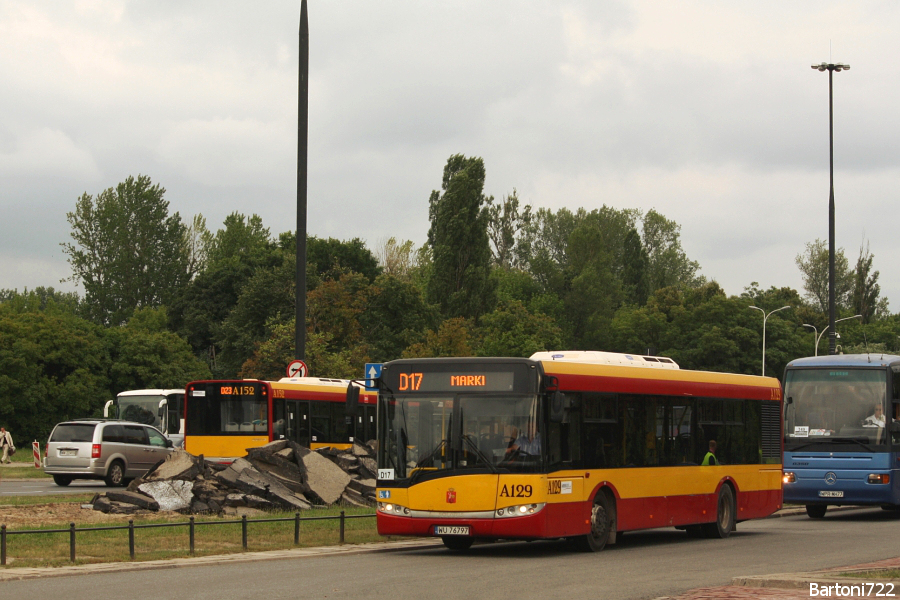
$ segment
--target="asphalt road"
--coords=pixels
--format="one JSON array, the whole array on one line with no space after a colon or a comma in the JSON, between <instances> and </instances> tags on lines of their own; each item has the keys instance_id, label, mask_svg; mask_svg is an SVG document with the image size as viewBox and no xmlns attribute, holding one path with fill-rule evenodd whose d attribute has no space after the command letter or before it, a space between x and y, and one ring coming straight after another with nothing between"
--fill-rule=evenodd
<instances>
[{"instance_id":1,"label":"asphalt road","mask_svg":"<svg viewBox=\"0 0 900 600\"><path fill-rule=\"evenodd\" d=\"M65 487L56 485L52 479L15 479L3 478L0 482L0 496L24 496L78 493L87 493L104 492L110 490L102 481L90 480L77 480Z\"/></svg>"},{"instance_id":2,"label":"asphalt road","mask_svg":"<svg viewBox=\"0 0 900 600\"><path fill-rule=\"evenodd\" d=\"M315 598L468 599L514 600L570 598L609 599L646 599L678 594L695 587L726 585L736 576L805 571L856 564L900 555L900 515L875 508L830 513L824 520L812 520L803 515L759 520L740 524L737 531L726 540L694 540L673 529L628 533L622 543L595 554L576 553L557 542L513 543L476 546L466 553L450 553L441 547L347 555L318 556L218 565L205 564L175 569L108 573L1 582L0 591L4 597L64 597L68 600L93 600L124 597L189 600Z\"/></svg>"}]
</instances>

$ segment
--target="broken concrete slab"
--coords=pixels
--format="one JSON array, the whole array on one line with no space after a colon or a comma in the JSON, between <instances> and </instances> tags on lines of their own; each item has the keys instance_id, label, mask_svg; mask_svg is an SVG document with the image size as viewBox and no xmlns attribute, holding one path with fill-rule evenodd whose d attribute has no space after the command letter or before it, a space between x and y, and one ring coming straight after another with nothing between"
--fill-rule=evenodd
<instances>
[{"instance_id":1,"label":"broken concrete slab","mask_svg":"<svg viewBox=\"0 0 900 600\"><path fill-rule=\"evenodd\" d=\"M309 452L302 457L307 473L307 485L309 489L309 496L327 505L333 504L339 500L344 490L351 479L349 475L328 459L314 452Z\"/></svg>"},{"instance_id":2,"label":"broken concrete slab","mask_svg":"<svg viewBox=\"0 0 900 600\"><path fill-rule=\"evenodd\" d=\"M155 499L158 504L158 510L164 510L169 511L182 510L190 507L193 500L193 489L194 485L193 481L175 480L166 481L160 480L148 482L140 485L138 489Z\"/></svg>"},{"instance_id":3,"label":"broken concrete slab","mask_svg":"<svg viewBox=\"0 0 900 600\"><path fill-rule=\"evenodd\" d=\"M112 502L128 503L147 510L158 511L161 505L151 496L123 490L111 490L106 493L107 498Z\"/></svg>"}]
</instances>

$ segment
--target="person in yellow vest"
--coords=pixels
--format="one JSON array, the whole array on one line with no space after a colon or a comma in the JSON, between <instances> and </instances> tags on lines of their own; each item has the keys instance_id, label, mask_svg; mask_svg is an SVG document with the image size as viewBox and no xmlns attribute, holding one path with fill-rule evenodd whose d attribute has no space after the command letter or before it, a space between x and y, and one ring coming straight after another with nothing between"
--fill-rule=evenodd
<instances>
[{"instance_id":1,"label":"person in yellow vest","mask_svg":"<svg viewBox=\"0 0 900 600\"><path fill-rule=\"evenodd\" d=\"M715 440L710 440L709 445L709 450L702 461L701 466L715 466L720 464L715 455L717 445Z\"/></svg>"}]
</instances>

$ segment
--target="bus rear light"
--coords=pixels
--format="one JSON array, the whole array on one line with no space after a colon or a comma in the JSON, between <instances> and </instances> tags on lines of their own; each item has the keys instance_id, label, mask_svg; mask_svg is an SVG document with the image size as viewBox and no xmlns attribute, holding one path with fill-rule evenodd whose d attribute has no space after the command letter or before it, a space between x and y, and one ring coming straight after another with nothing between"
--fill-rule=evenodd
<instances>
[{"instance_id":1,"label":"bus rear light","mask_svg":"<svg viewBox=\"0 0 900 600\"><path fill-rule=\"evenodd\" d=\"M92 444L91 457L92 459L96 459L101 457L101 444Z\"/></svg>"},{"instance_id":2,"label":"bus rear light","mask_svg":"<svg viewBox=\"0 0 900 600\"><path fill-rule=\"evenodd\" d=\"M783 475L783 483L785 484L792 483L796 482L796 477L794 473L792 472L784 472Z\"/></svg>"},{"instance_id":3,"label":"bus rear light","mask_svg":"<svg viewBox=\"0 0 900 600\"><path fill-rule=\"evenodd\" d=\"M890 483L890 474L869 474L867 480L868 483L873 484L886 484Z\"/></svg>"}]
</instances>

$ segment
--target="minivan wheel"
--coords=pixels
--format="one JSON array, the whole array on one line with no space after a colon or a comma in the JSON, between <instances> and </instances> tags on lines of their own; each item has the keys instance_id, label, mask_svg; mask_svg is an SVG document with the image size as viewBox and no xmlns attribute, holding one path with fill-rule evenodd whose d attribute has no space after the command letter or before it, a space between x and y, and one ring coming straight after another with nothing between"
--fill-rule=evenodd
<instances>
[{"instance_id":1,"label":"minivan wheel","mask_svg":"<svg viewBox=\"0 0 900 600\"><path fill-rule=\"evenodd\" d=\"M104 481L108 487L118 487L123 485L124 479L124 466L122 462L116 459L110 466Z\"/></svg>"},{"instance_id":2,"label":"minivan wheel","mask_svg":"<svg viewBox=\"0 0 900 600\"><path fill-rule=\"evenodd\" d=\"M73 478L69 476L61 475L52 475L53 479L56 485L66 487L72 482Z\"/></svg>"}]
</instances>

